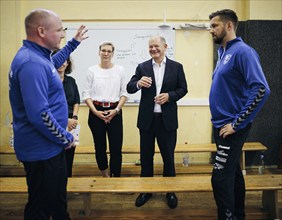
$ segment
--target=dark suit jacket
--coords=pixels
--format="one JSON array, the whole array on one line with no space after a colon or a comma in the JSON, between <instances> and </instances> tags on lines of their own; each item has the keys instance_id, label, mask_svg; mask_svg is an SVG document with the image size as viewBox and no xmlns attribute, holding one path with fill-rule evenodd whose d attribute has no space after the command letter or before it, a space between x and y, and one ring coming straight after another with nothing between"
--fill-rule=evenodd
<instances>
[{"instance_id":1,"label":"dark suit jacket","mask_svg":"<svg viewBox=\"0 0 282 220\"><path fill-rule=\"evenodd\" d=\"M175 103L187 93L187 85L183 68L182 64L174 61L167 58L166 61L165 71L162 86L160 93L169 93L169 101L161 106L162 112L162 116L165 128L169 131L178 129L177 103ZM132 94L138 91L137 84L138 80L145 76L152 77L152 86L149 88L141 88L141 101L140 99L138 118L137 126L139 129L148 130L151 126L153 118L154 104L154 98L156 95L156 86L153 68L152 63L152 59L151 59L142 63L137 66L136 71L127 85L127 92Z\"/></svg>"}]
</instances>

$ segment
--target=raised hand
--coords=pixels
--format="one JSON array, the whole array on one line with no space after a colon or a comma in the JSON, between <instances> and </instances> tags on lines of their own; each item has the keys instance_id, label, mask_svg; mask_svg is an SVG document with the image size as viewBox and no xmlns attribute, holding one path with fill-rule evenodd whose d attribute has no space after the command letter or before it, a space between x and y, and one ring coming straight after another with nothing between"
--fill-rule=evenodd
<instances>
[{"instance_id":1,"label":"raised hand","mask_svg":"<svg viewBox=\"0 0 282 220\"><path fill-rule=\"evenodd\" d=\"M85 34L88 30L85 25L81 25L78 29L74 37L74 39L80 42L88 38L89 38L89 36L85 36Z\"/></svg>"}]
</instances>

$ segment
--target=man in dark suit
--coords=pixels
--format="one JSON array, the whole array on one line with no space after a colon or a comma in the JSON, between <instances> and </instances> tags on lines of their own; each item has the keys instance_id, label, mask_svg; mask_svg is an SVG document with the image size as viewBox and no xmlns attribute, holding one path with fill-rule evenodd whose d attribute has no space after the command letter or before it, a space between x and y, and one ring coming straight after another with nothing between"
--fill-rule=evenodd
<instances>
[{"instance_id":1,"label":"man in dark suit","mask_svg":"<svg viewBox=\"0 0 282 220\"><path fill-rule=\"evenodd\" d=\"M134 93L141 89L141 98L139 108L137 128L139 128L140 136L141 173L141 177L152 177L154 174L153 159L155 151L155 137L160 150L164 165L163 170L163 176L168 177L175 177L174 152L176 143L177 135L176 131L178 127L177 110L177 101L187 93L187 85L183 68L181 64L167 58L165 54L167 47L165 38L160 36L154 36L149 39L149 52L152 58L142 63L137 66L135 74L128 83L127 88L128 93ZM137 197L135 205L139 207L143 205L152 197L152 193L142 193ZM166 196L169 208L177 208L177 198L175 193L167 193Z\"/></svg>"}]
</instances>

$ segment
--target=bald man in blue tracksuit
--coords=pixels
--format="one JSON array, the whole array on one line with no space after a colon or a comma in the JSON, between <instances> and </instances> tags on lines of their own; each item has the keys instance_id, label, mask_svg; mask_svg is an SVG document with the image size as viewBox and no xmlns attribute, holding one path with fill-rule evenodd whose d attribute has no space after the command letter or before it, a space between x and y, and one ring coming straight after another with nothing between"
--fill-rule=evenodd
<instances>
[{"instance_id":1,"label":"bald man in blue tracksuit","mask_svg":"<svg viewBox=\"0 0 282 220\"><path fill-rule=\"evenodd\" d=\"M23 163L26 174L26 180L28 188L28 200L24 212L24 220L49 220L51 216L53 220L69 220L70 218L67 212L66 187L67 183L67 179L65 155L65 148L71 148L74 144L74 138L72 134L66 131L68 120L68 109L63 86L56 69L62 65L69 56L77 47L81 41L87 38L82 35L87 31L82 24L78 30L73 39L69 41L65 47L51 59L51 51L59 48L61 39L65 36L61 21L57 14L49 10L41 9L35 9L26 16L25 21L25 26L27 37L23 42L23 46L19 49L12 62L9 74L9 95L13 116L14 142L14 148L17 158Z\"/></svg>"},{"instance_id":2,"label":"bald man in blue tracksuit","mask_svg":"<svg viewBox=\"0 0 282 220\"><path fill-rule=\"evenodd\" d=\"M238 19L236 13L229 9L225 9L220 11L215 12L210 15L210 32L215 43L221 45L218 51L218 61L213 74L209 98L212 121L214 128L214 134L217 150L212 176L212 183L214 195L218 209L218 219L227 220L232 219L241 220L245 219L245 185L239 161L243 145L249 133L252 122L257 114L261 109L270 93L270 90L260 64L258 55L253 48L244 43L240 37L236 37L235 33L238 23Z\"/></svg>"}]
</instances>

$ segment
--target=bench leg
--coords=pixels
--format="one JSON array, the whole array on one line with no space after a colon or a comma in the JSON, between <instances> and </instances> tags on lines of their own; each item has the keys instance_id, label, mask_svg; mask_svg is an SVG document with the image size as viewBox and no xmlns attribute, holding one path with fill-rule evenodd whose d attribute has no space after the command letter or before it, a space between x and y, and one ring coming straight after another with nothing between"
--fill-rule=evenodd
<instances>
[{"instance_id":1,"label":"bench leg","mask_svg":"<svg viewBox=\"0 0 282 220\"><path fill-rule=\"evenodd\" d=\"M273 190L269 191L263 191L262 198L262 202L263 208L267 209L270 213L271 215L271 219L276 219L280 218L278 216L278 191L276 190Z\"/></svg>"},{"instance_id":2,"label":"bench leg","mask_svg":"<svg viewBox=\"0 0 282 220\"><path fill-rule=\"evenodd\" d=\"M85 214L86 216L90 216L91 212L91 194L89 193L83 193L83 201Z\"/></svg>"}]
</instances>

